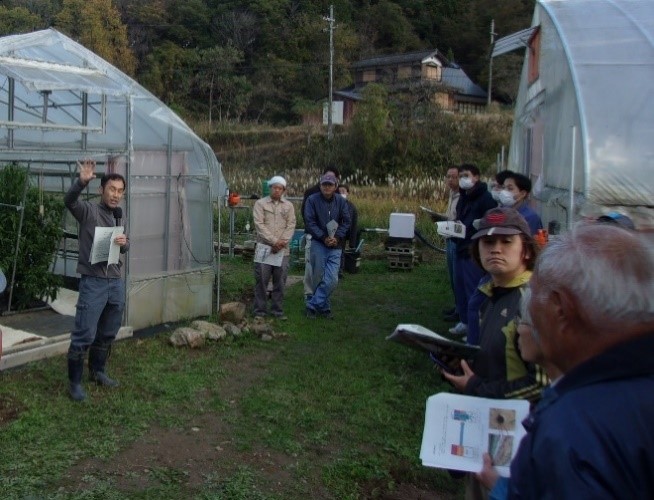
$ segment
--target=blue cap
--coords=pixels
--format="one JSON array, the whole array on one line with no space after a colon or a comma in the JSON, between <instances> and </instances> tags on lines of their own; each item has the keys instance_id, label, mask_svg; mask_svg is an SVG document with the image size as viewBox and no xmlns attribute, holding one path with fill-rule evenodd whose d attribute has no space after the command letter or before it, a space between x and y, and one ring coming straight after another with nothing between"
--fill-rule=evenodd
<instances>
[{"instance_id":1,"label":"blue cap","mask_svg":"<svg viewBox=\"0 0 654 500\"><path fill-rule=\"evenodd\" d=\"M617 212L611 212L607 214L599 217L596 221L606 223L613 223L618 225L626 229L635 230L635 226L632 220L628 216L621 214Z\"/></svg>"},{"instance_id":2,"label":"blue cap","mask_svg":"<svg viewBox=\"0 0 654 500\"><path fill-rule=\"evenodd\" d=\"M338 183L336 177L332 174L326 174L322 176L320 180L320 184L328 184L337 185Z\"/></svg>"}]
</instances>

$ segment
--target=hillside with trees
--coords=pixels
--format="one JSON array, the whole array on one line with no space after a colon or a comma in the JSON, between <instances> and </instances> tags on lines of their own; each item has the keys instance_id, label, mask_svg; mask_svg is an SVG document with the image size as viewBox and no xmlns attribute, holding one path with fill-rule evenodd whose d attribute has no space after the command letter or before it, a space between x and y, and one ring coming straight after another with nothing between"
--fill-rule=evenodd
<instances>
[{"instance_id":1,"label":"hillside with trees","mask_svg":"<svg viewBox=\"0 0 654 500\"><path fill-rule=\"evenodd\" d=\"M0 36L53 27L83 44L134 78L183 116L210 122L290 124L297 123L301 112L328 94L329 49L326 17L333 3L336 22L334 37L334 88L344 87L351 83L350 65L363 57L436 48L463 68L471 78L483 86L487 85L491 19L495 20L495 31L498 37L529 26L534 0L326 0L16 0L5 0L0 7ZM510 102L515 96L521 55L498 58L494 67L494 97Z\"/></svg>"}]
</instances>

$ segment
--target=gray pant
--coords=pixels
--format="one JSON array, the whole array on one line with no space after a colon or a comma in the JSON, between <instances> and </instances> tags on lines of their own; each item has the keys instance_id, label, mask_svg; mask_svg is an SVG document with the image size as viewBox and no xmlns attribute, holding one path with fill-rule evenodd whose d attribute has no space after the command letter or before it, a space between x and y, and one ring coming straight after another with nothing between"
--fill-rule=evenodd
<instances>
[{"instance_id":1,"label":"gray pant","mask_svg":"<svg viewBox=\"0 0 654 500\"><path fill-rule=\"evenodd\" d=\"M125 301L124 281L119 278L106 278L82 275L80 280L78 301L76 307L75 327L71 333L70 351L79 351L84 352L93 344L110 344L115 338L121 325Z\"/></svg>"},{"instance_id":2,"label":"gray pant","mask_svg":"<svg viewBox=\"0 0 654 500\"><path fill-rule=\"evenodd\" d=\"M273 266L265 264L255 263L254 273L255 277L254 302L254 315L263 315L267 314L268 285L272 276L273 286L271 296L271 314L275 316L279 316L283 315L283 306L284 290L286 283L288 273L289 261L289 256L285 255L281 266Z\"/></svg>"}]
</instances>

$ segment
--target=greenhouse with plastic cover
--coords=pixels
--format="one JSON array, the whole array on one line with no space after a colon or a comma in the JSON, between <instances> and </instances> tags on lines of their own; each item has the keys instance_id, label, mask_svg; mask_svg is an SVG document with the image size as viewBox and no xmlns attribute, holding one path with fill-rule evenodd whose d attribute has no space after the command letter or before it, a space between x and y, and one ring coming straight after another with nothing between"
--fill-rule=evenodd
<instances>
[{"instance_id":1,"label":"greenhouse with plastic cover","mask_svg":"<svg viewBox=\"0 0 654 500\"><path fill-rule=\"evenodd\" d=\"M96 161L96 177L82 194L86 199L97 200L101 174L108 172L118 172L128 180L123 204L130 244L124 267L127 296L124 324L136 329L211 314L216 304L217 267L215 261L213 223L213 204L226 190L220 164L211 148L192 131L178 116L153 95L125 74L79 44L55 30L47 30L0 38L0 169L17 164L28 169L30 183L45 192L65 193L76 176L77 161L89 158ZM75 220L66 210L61 223L68 230L54 258L53 271L74 278L76 266Z\"/></svg>"},{"instance_id":2,"label":"greenhouse with plastic cover","mask_svg":"<svg viewBox=\"0 0 654 500\"><path fill-rule=\"evenodd\" d=\"M580 218L593 218L613 212L629 216L639 230L654 231L654 93L652 83L654 76L654 3L650 0L537 0L531 27L497 41L494 46L493 58L514 50L523 50L525 55L515 113L509 157L509 169L530 175L534 184L532 193L544 224L561 231Z\"/></svg>"}]
</instances>

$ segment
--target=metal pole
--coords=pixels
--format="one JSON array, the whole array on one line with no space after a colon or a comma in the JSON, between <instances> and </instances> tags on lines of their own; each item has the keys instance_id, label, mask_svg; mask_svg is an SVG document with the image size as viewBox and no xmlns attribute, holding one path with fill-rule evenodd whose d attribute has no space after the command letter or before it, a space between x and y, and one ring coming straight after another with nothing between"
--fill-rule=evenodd
<instances>
[{"instance_id":1,"label":"metal pole","mask_svg":"<svg viewBox=\"0 0 654 500\"><path fill-rule=\"evenodd\" d=\"M124 228L127 235L131 229L130 212L132 205L131 172L131 168L134 162L134 106L133 97L129 96L126 100L127 109L126 118L126 130L127 150L125 172L125 177L127 181L125 201L126 203L126 210L129 227ZM123 316L123 321L128 325L130 321L130 306L131 298L130 294L131 288L131 262L130 253L124 254L125 264L125 274L124 284L125 306Z\"/></svg>"},{"instance_id":2,"label":"metal pole","mask_svg":"<svg viewBox=\"0 0 654 500\"><path fill-rule=\"evenodd\" d=\"M571 169L569 199L568 226L568 230L572 228L574 213L574 184L576 165L576 126L573 126L572 129L571 165Z\"/></svg>"},{"instance_id":3,"label":"metal pole","mask_svg":"<svg viewBox=\"0 0 654 500\"><path fill-rule=\"evenodd\" d=\"M489 69L489 76L488 85L487 100L487 104L489 107L491 103L492 83L493 59L492 52L493 52L494 38L495 35L494 30L494 19L491 20L490 37L490 46Z\"/></svg>"},{"instance_id":4,"label":"metal pole","mask_svg":"<svg viewBox=\"0 0 654 500\"><path fill-rule=\"evenodd\" d=\"M173 128L169 125L168 129L167 144L166 172L165 191L164 197L166 204L164 211L164 240L163 244L164 262L164 269L167 273L169 270L169 263L170 229L171 183L173 148L172 144L173 140ZM182 191L181 185L181 175L177 180L176 190L178 193ZM183 210L183 206L177 206L180 214ZM182 233L182 238L184 237Z\"/></svg>"},{"instance_id":5,"label":"metal pole","mask_svg":"<svg viewBox=\"0 0 654 500\"><path fill-rule=\"evenodd\" d=\"M333 140L333 122L332 118L333 108L333 61L334 53L333 40L334 22L333 5L330 5L330 13L329 18L324 19L329 23L329 81L328 114L327 121L327 136L328 140Z\"/></svg>"},{"instance_id":6,"label":"metal pole","mask_svg":"<svg viewBox=\"0 0 654 500\"><path fill-rule=\"evenodd\" d=\"M235 208L232 206L230 206L229 221L230 238L229 249L229 256L232 257L234 256L234 248L235 216Z\"/></svg>"},{"instance_id":7,"label":"metal pole","mask_svg":"<svg viewBox=\"0 0 654 500\"><path fill-rule=\"evenodd\" d=\"M8 78L8 114L7 118L9 122L14 122L14 114L15 92L15 83L13 78ZM14 128L8 128L7 143L9 150L14 148Z\"/></svg>"}]
</instances>

